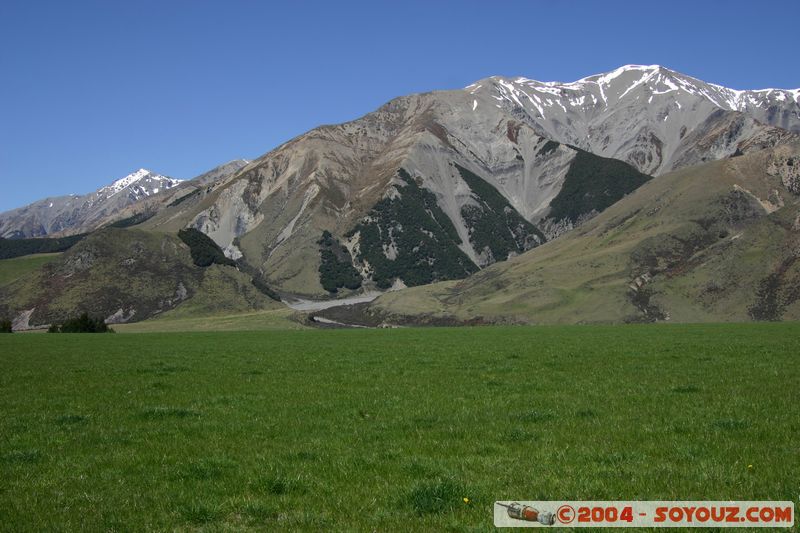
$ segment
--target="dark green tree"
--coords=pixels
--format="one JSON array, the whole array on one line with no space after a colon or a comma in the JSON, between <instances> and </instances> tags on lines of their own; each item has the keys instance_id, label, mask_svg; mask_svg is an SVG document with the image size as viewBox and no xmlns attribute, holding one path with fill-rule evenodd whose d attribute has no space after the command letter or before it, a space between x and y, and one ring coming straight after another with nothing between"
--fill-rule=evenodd
<instances>
[{"instance_id":1,"label":"dark green tree","mask_svg":"<svg viewBox=\"0 0 800 533\"><path fill-rule=\"evenodd\" d=\"M68 249L81 240L88 234L80 234L66 237L54 238L40 238L10 239L0 238L0 259L7 259L32 254L62 252Z\"/></svg>"},{"instance_id":2,"label":"dark green tree","mask_svg":"<svg viewBox=\"0 0 800 533\"><path fill-rule=\"evenodd\" d=\"M225 256L221 248L209 237L195 228L187 228L179 231L178 236L183 242L189 246L192 259L195 265L202 267L207 267L214 263L224 265L235 266L236 262Z\"/></svg>"},{"instance_id":3,"label":"dark green tree","mask_svg":"<svg viewBox=\"0 0 800 533\"><path fill-rule=\"evenodd\" d=\"M336 293L341 287L353 290L361 287L362 279L358 271L352 264L352 260L349 250L330 234L326 229L318 241L320 248L321 260L319 268L320 283L327 292Z\"/></svg>"},{"instance_id":4,"label":"dark green tree","mask_svg":"<svg viewBox=\"0 0 800 533\"><path fill-rule=\"evenodd\" d=\"M102 318L92 318L85 311L78 317L65 320L61 325L52 325L47 331L51 333L108 333L113 331L105 322Z\"/></svg>"}]
</instances>

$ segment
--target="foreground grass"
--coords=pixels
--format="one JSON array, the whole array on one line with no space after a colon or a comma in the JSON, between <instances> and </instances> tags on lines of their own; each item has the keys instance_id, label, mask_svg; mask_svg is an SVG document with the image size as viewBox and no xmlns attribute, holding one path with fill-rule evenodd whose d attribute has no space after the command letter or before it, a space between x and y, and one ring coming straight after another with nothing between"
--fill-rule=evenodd
<instances>
[{"instance_id":1,"label":"foreground grass","mask_svg":"<svg viewBox=\"0 0 800 533\"><path fill-rule=\"evenodd\" d=\"M799 324L746 325L493 328L111 335L10 335L0 338L0 529L12 531L73 530L238 530L489 531L494 499L795 499L800 489Z\"/></svg>"}]
</instances>

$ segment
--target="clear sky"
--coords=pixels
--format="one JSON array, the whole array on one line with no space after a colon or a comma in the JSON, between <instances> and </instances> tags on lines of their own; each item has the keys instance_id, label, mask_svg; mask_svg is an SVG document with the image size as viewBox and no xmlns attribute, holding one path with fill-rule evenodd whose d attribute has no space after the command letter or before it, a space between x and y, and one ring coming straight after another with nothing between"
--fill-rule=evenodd
<instances>
[{"instance_id":1,"label":"clear sky","mask_svg":"<svg viewBox=\"0 0 800 533\"><path fill-rule=\"evenodd\" d=\"M230 159L257 157L285 141L320 124L343 122L367 113L393 97L409 93L462 87L489 75L523 76L541 80L570 81L627 64L661 64L693 76L734 88L800 88L800 1L785 1L514 1L376 0L361 2L333 1L312 2L135 0L69 1L0 0L0 212L49 195L89 192L141 167L177 178L190 178Z\"/></svg>"}]
</instances>

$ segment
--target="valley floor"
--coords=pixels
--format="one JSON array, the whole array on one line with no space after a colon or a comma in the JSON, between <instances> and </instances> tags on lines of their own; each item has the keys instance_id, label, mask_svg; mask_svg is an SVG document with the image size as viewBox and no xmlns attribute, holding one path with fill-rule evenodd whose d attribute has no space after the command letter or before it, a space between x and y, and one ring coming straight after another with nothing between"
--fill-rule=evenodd
<instances>
[{"instance_id":1,"label":"valley floor","mask_svg":"<svg viewBox=\"0 0 800 533\"><path fill-rule=\"evenodd\" d=\"M538 499L795 500L800 469L799 323L770 324L439 328L430 329L159 333L100 335L3 335L0 342L0 531L80 530L127 530L490 531L494 499Z\"/></svg>"},{"instance_id":2,"label":"valley floor","mask_svg":"<svg viewBox=\"0 0 800 533\"><path fill-rule=\"evenodd\" d=\"M288 308L244 313L221 314L205 316L182 316L174 317L167 315L143 321L123 324L113 324L112 328L117 332L126 333L206 332L289 330L304 328L303 319L292 310Z\"/></svg>"}]
</instances>

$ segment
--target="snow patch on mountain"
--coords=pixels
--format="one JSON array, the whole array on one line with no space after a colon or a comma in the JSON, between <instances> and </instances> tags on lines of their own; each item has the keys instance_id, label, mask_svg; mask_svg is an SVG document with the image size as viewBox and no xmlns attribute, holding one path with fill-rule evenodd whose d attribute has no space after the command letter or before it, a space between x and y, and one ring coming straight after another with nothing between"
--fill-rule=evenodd
<instances>
[{"instance_id":1,"label":"snow patch on mountain","mask_svg":"<svg viewBox=\"0 0 800 533\"><path fill-rule=\"evenodd\" d=\"M661 95L677 91L704 98L718 107L728 110L744 112L753 107L766 108L772 101L783 102L789 101L797 103L800 96L800 89L775 89L738 90L707 82L676 72L659 65L625 65L607 73L591 75L573 82L544 82L523 77L517 77L511 80L498 76L489 77L498 87L498 94L505 99L509 99L522 106L519 101L522 87L540 93L557 97L555 101L548 99L547 105L583 105L585 97L563 99L577 92L596 92L606 107L617 102L640 86L649 84L650 95ZM476 83L465 88L474 95L484 84ZM524 93L531 100L532 95Z\"/></svg>"},{"instance_id":2,"label":"snow patch on mountain","mask_svg":"<svg viewBox=\"0 0 800 533\"><path fill-rule=\"evenodd\" d=\"M738 90L707 82L674 71L659 65L625 65L607 73L588 76L573 82L543 82L522 77L517 77L511 82L507 82L501 77L497 76L490 78L508 90L499 93L514 95L513 85L521 85L539 92L561 97L570 92L596 89L605 105L610 105L609 100L618 101L640 86L650 84L650 91L653 96L679 91L704 98L724 110L745 112L752 107L768 107L771 101L783 102L790 101L797 103L800 89L768 89ZM472 84L472 94L480 88L480 84ZM576 101L572 99L567 102L574 106ZM618 96L613 95L615 90L620 92Z\"/></svg>"}]
</instances>

